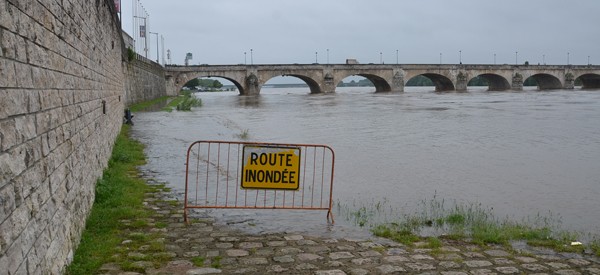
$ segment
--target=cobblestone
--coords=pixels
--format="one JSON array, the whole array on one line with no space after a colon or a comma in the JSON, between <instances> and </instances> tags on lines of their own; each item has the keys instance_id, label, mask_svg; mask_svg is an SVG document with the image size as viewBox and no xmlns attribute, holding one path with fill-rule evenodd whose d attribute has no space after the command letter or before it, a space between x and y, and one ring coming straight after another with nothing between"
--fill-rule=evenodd
<instances>
[{"instance_id":1,"label":"cobblestone","mask_svg":"<svg viewBox=\"0 0 600 275\"><path fill-rule=\"evenodd\" d=\"M540 256L527 250L524 254L499 246L479 246L460 241L442 240L443 245L436 249L423 248L418 246L407 246L376 238L372 240L336 239L328 239L299 234L274 233L259 235L252 235L235 231L224 226L217 226L211 217L202 217L202 222L189 225L184 224L177 207L158 198L148 200L148 207L155 210L155 222L169 225L161 241L168 250L160 255L145 252L149 246L141 246L139 251L129 251L125 256L132 258L133 265L147 274L321 274L325 275L350 274L354 275L371 274L433 274L452 275L475 274L600 274L600 259L594 256L569 253L559 253L549 254L546 249ZM114 275L129 274L116 263L105 263L100 270L99 274ZM146 260L149 255L167 257L172 259L159 269ZM205 258L204 266L195 266L192 262L192 258ZM159 231L133 232L130 236L138 236L147 232L160 232ZM161 194L148 194L156 197Z\"/></svg>"}]
</instances>

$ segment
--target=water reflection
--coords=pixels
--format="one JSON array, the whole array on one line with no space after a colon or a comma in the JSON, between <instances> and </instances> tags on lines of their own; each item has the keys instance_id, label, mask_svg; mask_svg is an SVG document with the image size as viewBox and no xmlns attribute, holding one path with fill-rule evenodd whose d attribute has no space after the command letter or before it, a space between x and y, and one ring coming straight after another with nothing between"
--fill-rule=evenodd
<instances>
[{"instance_id":1,"label":"water reflection","mask_svg":"<svg viewBox=\"0 0 600 275\"><path fill-rule=\"evenodd\" d=\"M238 100L237 102L239 107L243 107L248 108L248 107L253 108L257 108L261 107L261 101L262 97L263 96L260 95L256 96L238 96Z\"/></svg>"}]
</instances>

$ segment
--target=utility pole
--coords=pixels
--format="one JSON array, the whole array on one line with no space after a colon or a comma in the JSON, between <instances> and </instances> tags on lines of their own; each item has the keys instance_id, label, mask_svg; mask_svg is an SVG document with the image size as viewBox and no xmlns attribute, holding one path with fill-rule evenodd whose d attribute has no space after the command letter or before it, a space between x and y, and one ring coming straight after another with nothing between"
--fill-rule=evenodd
<instances>
[{"instance_id":1,"label":"utility pole","mask_svg":"<svg viewBox=\"0 0 600 275\"><path fill-rule=\"evenodd\" d=\"M147 33L146 35L147 30L146 17L135 16L134 14L134 18L139 18L144 20L144 22L143 29L141 25L140 28L140 37L143 37L144 39L144 45L145 57L148 58L148 52L147 37Z\"/></svg>"},{"instance_id":2,"label":"utility pole","mask_svg":"<svg viewBox=\"0 0 600 275\"><path fill-rule=\"evenodd\" d=\"M156 62L160 64L159 61L159 42L158 37L159 39L159 33L155 32L150 32L148 33L156 35L156 42L157 46L156 53Z\"/></svg>"}]
</instances>

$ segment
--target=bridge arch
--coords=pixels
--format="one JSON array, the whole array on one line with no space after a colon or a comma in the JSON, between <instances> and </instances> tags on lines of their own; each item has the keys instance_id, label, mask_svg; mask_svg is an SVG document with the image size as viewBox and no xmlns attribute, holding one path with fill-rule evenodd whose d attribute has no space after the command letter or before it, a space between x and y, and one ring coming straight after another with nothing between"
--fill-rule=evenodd
<instances>
[{"instance_id":1,"label":"bridge arch","mask_svg":"<svg viewBox=\"0 0 600 275\"><path fill-rule=\"evenodd\" d=\"M233 78L225 76L209 74L184 74L186 75L181 75L179 79L180 80L177 84L177 92L181 91L185 84L189 82L191 80L195 78L222 78L227 80L231 82L235 85L238 90L240 94L244 94L244 89L243 85Z\"/></svg>"},{"instance_id":2,"label":"bridge arch","mask_svg":"<svg viewBox=\"0 0 600 275\"><path fill-rule=\"evenodd\" d=\"M376 94L377 93L382 92L391 92L392 90L391 86L383 77L375 75L376 74L360 73L355 73L351 74L345 74L338 76L339 83L340 82L344 79L348 77L355 76L360 76L365 78L370 81L374 85Z\"/></svg>"},{"instance_id":3,"label":"bridge arch","mask_svg":"<svg viewBox=\"0 0 600 275\"><path fill-rule=\"evenodd\" d=\"M586 73L576 77L581 81L582 85L581 89L600 89L600 74Z\"/></svg>"},{"instance_id":4,"label":"bridge arch","mask_svg":"<svg viewBox=\"0 0 600 275\"><path fill-rule=\"evenodd\" d=\"M486 80L488 84L488 91L503 91L511 89L511 85L507 79L501 75L489 73L482 73L484 74L480 74L476 77L480 77ZM475 77L471 79L468 81L470 81L475 78Z\"/></svg>"},{"instance_id":5,"label":"bridge arch","mask_svg":"<svg viewBox=\"0 0 600 275\"><path fill-rule=\"evenodd\" d=\"M418 76L419 75L426 77L431 80L434 84L436 92L451 91L455 90L455 86L451 79L441 74L433 73L423 73L421 74L415 75L409 78L405 79L405 81L404 85L413 78Z\"/></svg>"},{"instance_id":6,"label":"bridge arch","mask_svg":"<svg viewBox=\"0 0 600 275\"><path fill-rule=\"evenodd\" d=\"M272 74L274 75L270 75L264 79L261 79L260 88L270 80L274 78L282 76L283 77L288 77L286 76L298 78L307 84L310 90L310 93L313 94L322 93L319 83L310 77L304 75L296 74Z\"/></svg>"},{"instance_id":7,"label":"bridge arch","mask_svg":"<svg viewBox=\"0 0 600 275\"><path fill-rule=\"evenodd\" d=\"M527 79L532 78L537 82L538 88L540 90L561 89L563 88L563 84L561 83L560 79L553 75L545 73L540 73L538 74L534 74L530 76L526 79L524 79L524 82L527 82Z\"/></svg>"}]
</instances>

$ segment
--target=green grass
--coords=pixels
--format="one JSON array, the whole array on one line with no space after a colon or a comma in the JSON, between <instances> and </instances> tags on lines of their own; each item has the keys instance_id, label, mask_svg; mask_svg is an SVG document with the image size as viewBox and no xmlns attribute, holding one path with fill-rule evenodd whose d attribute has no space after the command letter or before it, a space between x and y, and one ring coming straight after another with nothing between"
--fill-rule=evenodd
<instances>
[{"instance_id":1,"label":"green grass","mask_svg":"<svg viewBox=\"0 0 600 275\"><path fill-rule=\"evenodd\" d=\"M134 241L128 245L137 247L160 236L141 234L132 234L124 237L124 231L130 229L141 228L148 225L145 219L152 214L142 206L145 194L150 188L145 181L137 176L137 166L145 163L145 157L142 144L138 142L128 138L129 126L124 125L115 143L112 155L102 177L97 182L95 191L96 195L93 207L87 220L80 244L74 255L74 259L67 270L67 274L94 274L105 263L113 261L112 256L121 252L118 247L127 237ZM121 222L123 220L131 220L128 224ZM123 262L125 257L119 257Z\"/></svg>"},{"instance_id":2,"label":"green grass","mask_svg":"<svg viewBox=\"0 0 600 275\"><path fill-rule=\"evenodd\" d=\"M155 99L139 103L131 105L129 109L133 112L138 112L143 110L149 107L165 102L171 98L173 98L169 96L164 96Z\"/></svg>"}]
</instances>

